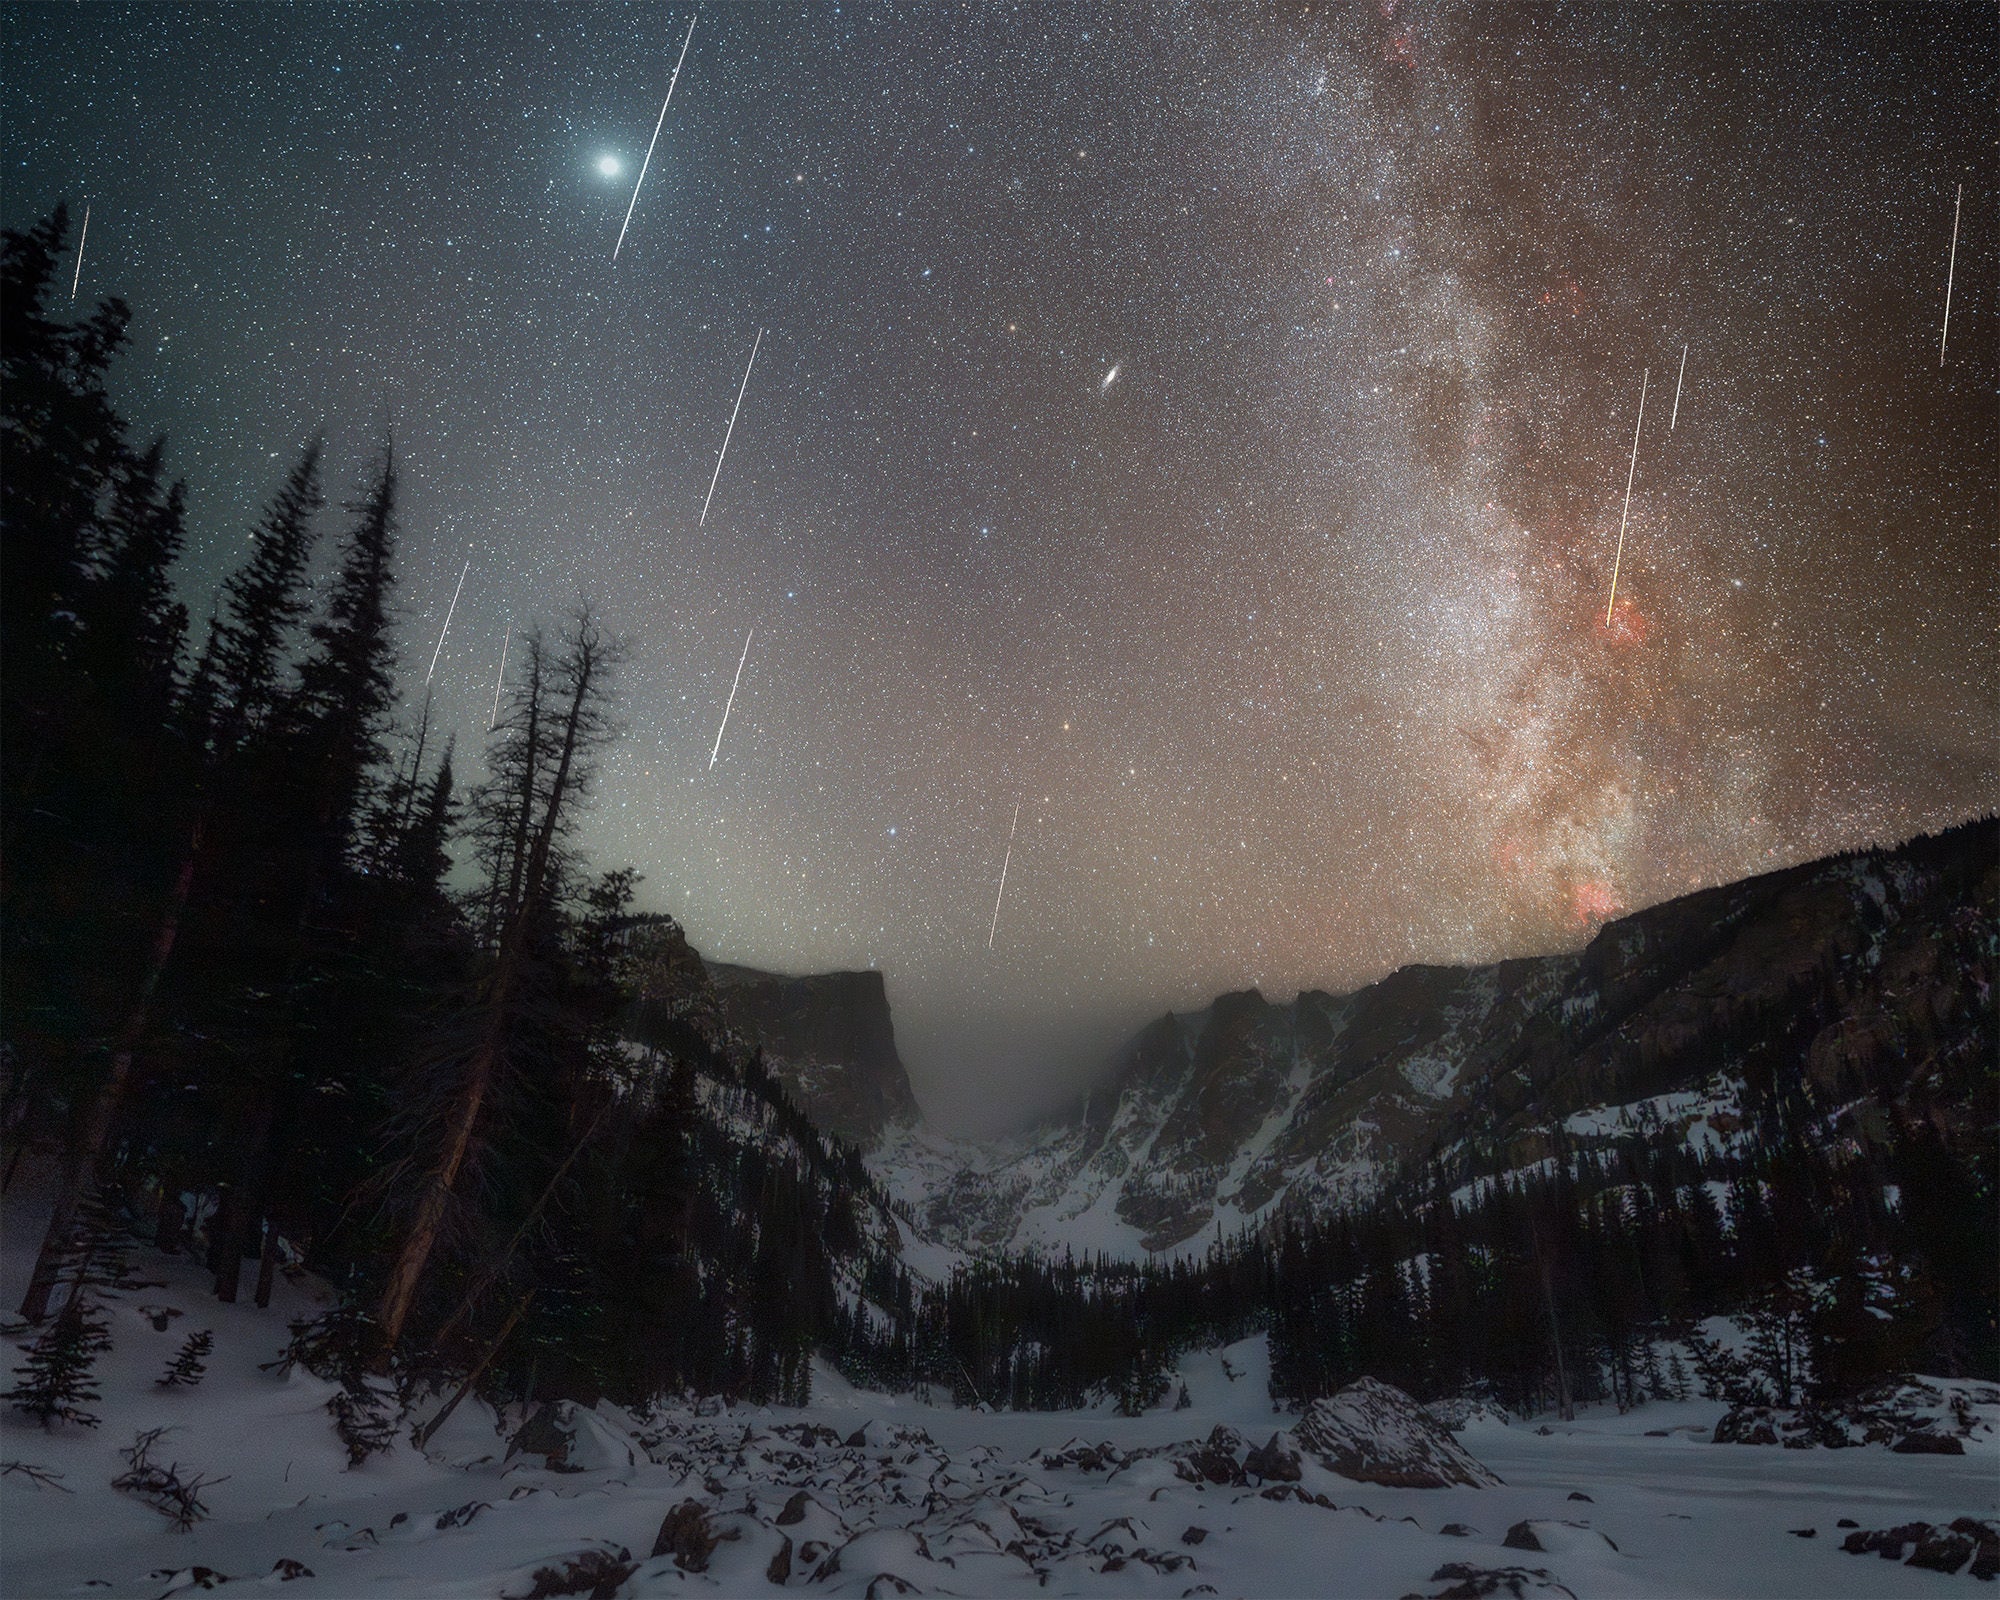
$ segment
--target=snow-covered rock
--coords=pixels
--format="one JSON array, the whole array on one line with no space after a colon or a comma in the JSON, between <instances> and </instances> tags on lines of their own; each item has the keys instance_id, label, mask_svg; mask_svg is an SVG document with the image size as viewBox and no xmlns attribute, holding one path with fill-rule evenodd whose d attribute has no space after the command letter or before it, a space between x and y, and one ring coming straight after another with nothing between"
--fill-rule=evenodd
<instances>
[{"instance_id":1,"label":"snow-covered rock","mask_svg":"<svg viewBox=\"0 0 2000 1600\"><path fill-rule=\"evenodd\" d=\"M1502 1481L1469 1453L1408 1394L1379 1380L1363 1377L1332 1396L1315 1401L1296 1430L1297 1440L1330 1470L1352 1480L1400 1488L1438 1488L1454 1485L1497 1487Z\"/></svg>"}]
</instances>

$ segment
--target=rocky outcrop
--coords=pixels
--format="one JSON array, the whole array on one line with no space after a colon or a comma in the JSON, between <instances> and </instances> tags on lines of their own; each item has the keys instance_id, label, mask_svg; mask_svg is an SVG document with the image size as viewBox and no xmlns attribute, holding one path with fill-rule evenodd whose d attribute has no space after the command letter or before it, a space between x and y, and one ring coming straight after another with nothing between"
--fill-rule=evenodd
<instances>
[{"instance_id":1,"label":"rocky outcrop","mask_svg":"<svg viewBox=\"0 0 2000 1600\"><path fill-rule=\"evenodd\" d=\"M896 1043L883 976L876 970L789 976L704 959L670 916L635 917L622 934L635 1000L626 1022L627 1033L641 1044L671 1049L692 1041L737 1059L761 1051L765 1066L819 1129L861 1147L873 1143L887 1126L913 1122L918 1114Z\"/></svg>"},{"instance_id":2,"label":"rocky outcrop","mask_svg":"<svg viewBox=\"0 0 2000 1600\"><path fill-rule=\"evenodd\" d=\"M895 1041L892 1018L882 973L873 969L792 977L712 961L709 966L727 1025L763 1051L766 1065L819 1128L858 1146L868 1147L889 1124L915 1120L917 1109Z\"/></svg>"},{"instance_id":3,"label":"rocky outcrop","mask_svg":"<svg viewBox=\"0 0 2000 1600\"><path fill-rule=\"evenodd\" d=\"M1475 1459L1408 1394L1379 1380L1363 1377L1332 1396L1314 1401L1295 1431L1298 1443L1330 1470L1352 1480L1398 1488L1499 1487L1503 1480Z\"/></svg>"}]
</instances>

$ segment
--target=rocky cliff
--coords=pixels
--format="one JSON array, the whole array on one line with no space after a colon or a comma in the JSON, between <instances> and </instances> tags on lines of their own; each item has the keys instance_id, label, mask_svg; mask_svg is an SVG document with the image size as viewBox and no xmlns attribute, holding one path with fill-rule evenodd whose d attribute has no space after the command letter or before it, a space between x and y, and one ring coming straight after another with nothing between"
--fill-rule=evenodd
<instances>
[{"instance_id":1,"label":"rocky cliff","mask_svg":"<svg viewBox=\"0 0 2000 1600\"><path fill-rule=\"evenodd\" d=\"M1348 996L1309 992L1275 1003L1250 990L1150 1024L1122 1050L1098 1088L1068 1115L1001 1145L967 1146L891 1121L870 1163L932 1236L980 1250L1028 1246L1131 1255L1193 1247L1270 1215L1279 1204L1335 1205L1433 1160L1468 1178L1539 1160L1558 1127L1577 1144L1610 1143L1635 1129L1676 1130L1692 1143L1730 1139L1754 1101L1804 1080L1854 1109L1851 1125L1864 1128L1921 1078L1927 1103L1961 1105L1965 1131L1991 1126L1996 1053L1994 966L2000 940L2000 825L1989 819L1902 846L1834 857L1689 895L1606 925L1583 951L1468 968L1408 967Z\"/></svg>"},{"instance_id":2,"label":"rocky cliff","mask_svg":"<svg viewBox=\"0 0 2000 1600\"><path fill-rule=\"evenodd\" d=\"M822 1129L863 1148L872 1144L887 1126L913 1121L918 1112L895 1041L890 1009L882 973L870 969L791 977L712 961L708 965L725 1020L733 1030L763 1048L766 1062L794 1100Z\"/></svg>"},{"instance_id":3,"label":"rocky cliff","mask_svg":"<svg viewBox=\"0 0 2000 1600\"><path fill-rule=\"evenodd\" d=\"M627 1033L641 1044L669 1045L681 1029L726 1054L761 1050L766 1067L818 1128L860 1148L873 1144L888 1127L913 1123L918 1113L895 1042L891 1012L882 976L877 970L789 976L703 959L671 917L636 918L624 937L637 999L627 1020Z\"/></svg>"}]
</instances>

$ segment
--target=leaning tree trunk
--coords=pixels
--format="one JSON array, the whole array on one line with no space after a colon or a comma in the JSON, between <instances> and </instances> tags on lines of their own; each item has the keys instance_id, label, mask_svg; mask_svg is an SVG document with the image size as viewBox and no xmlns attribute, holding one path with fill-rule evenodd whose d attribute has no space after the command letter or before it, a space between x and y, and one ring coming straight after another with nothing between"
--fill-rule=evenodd
<instances>
[{"instance_id":1,"label":"leaning tree trunk","mask_svg":"<svg viewBox=\"0 0 2000 1600\"><path fill-rule=\"evenodd\" d=\"M156 936L135 1004L118 1036L111 1057L109 1074L90 1105L57 1198L19 1314L34 1323L43 1320L68 1252L78 1213L98 1175L111 1130L133 1079L135 1054L149 1023L152 1004L175 945L191 889L206 816L198 812L191 828L188 844Z\"/></svg>"},{"instance_id":2,"label":"leaning tree trunk","mask_svg":"<svg viewBox=\"0 0 2000 1600\"><path fill-rule=\"evenodd\" d=\"M451 1192L474 1146L475 1134L504 1062L517 989L525 967L531 926L544 896L557 829L570 795L570 780L592 694L594 659L584 648L567 710L560 755L524 874L521 893L502 941L485 1001L485 1019L454 1108L448 1120L439 1158L427 1179L408 1234L384 1292L378 1312L378 1362L386 1366L399 1340L448 1209Z\"/></svg>"}]
</instances>

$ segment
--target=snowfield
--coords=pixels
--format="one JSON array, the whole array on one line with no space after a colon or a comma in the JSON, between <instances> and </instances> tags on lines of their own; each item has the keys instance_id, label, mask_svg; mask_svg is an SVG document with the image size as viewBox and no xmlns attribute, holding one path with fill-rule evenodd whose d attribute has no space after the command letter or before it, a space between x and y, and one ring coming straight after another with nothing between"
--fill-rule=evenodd
<instances>
[{"instance_id":1,"label":"snowfield","mask_svg":"<svg viewBox=\"0 0 2000 1600\"><path fill-rule=\"evenodd\" d=\"M337 1386L297 1370L282 1379L259 1369L285 1341L287 1319L316 1309L289 1283L269 1311L215 1303L195 1262L137 1252L139 1275L162 1283L108 1298L114 1344L98 1365L100 1427L43 1430L10 1410L0 1424L0 1458L53 1475L0 1474L0 1591L9 1596L159 1597L212 1585L292 1596L530 1596L544 1568L579 1584L540 1593L1221 1595L1872 1596L1977 1593L1973 1580L1841 1551L1842 1517L1865 1530L2000 1511L2000 1445L1986 1428L1956 1457L1707 1444L1720 1403L1656 1406L1549 1427L1475 1419L1457 1440L1504 1483L1491 1488L1391 1489L1338 1477L1306 1453L1296 1482L1241 1471L1245 1455L1300 1419L1272 1408L1261 1339L1188 1358L1181 1366L1192 1406L1126 1419L1105 1411L998 1415L859 1391L823 1371L808 1408L682 1406L638 1418L608 1403L568 1418L567 1471L506 1448L520 1416L468 1401L421 1455L406 1442L352 1470L324 1407ZM213 1517L182 1534L141 1501L109 1487L136 1430L165 1426L153 1459L221 1479L204 1495ZM159 1390L154 1381L191 1330L216 1332L207 1378L194 1390ZM9 1227L4 1290L18 1298L33 1230ZM1540 1550L1503 1542L1524 1523Z\"/></svg>"}]
</instances>

